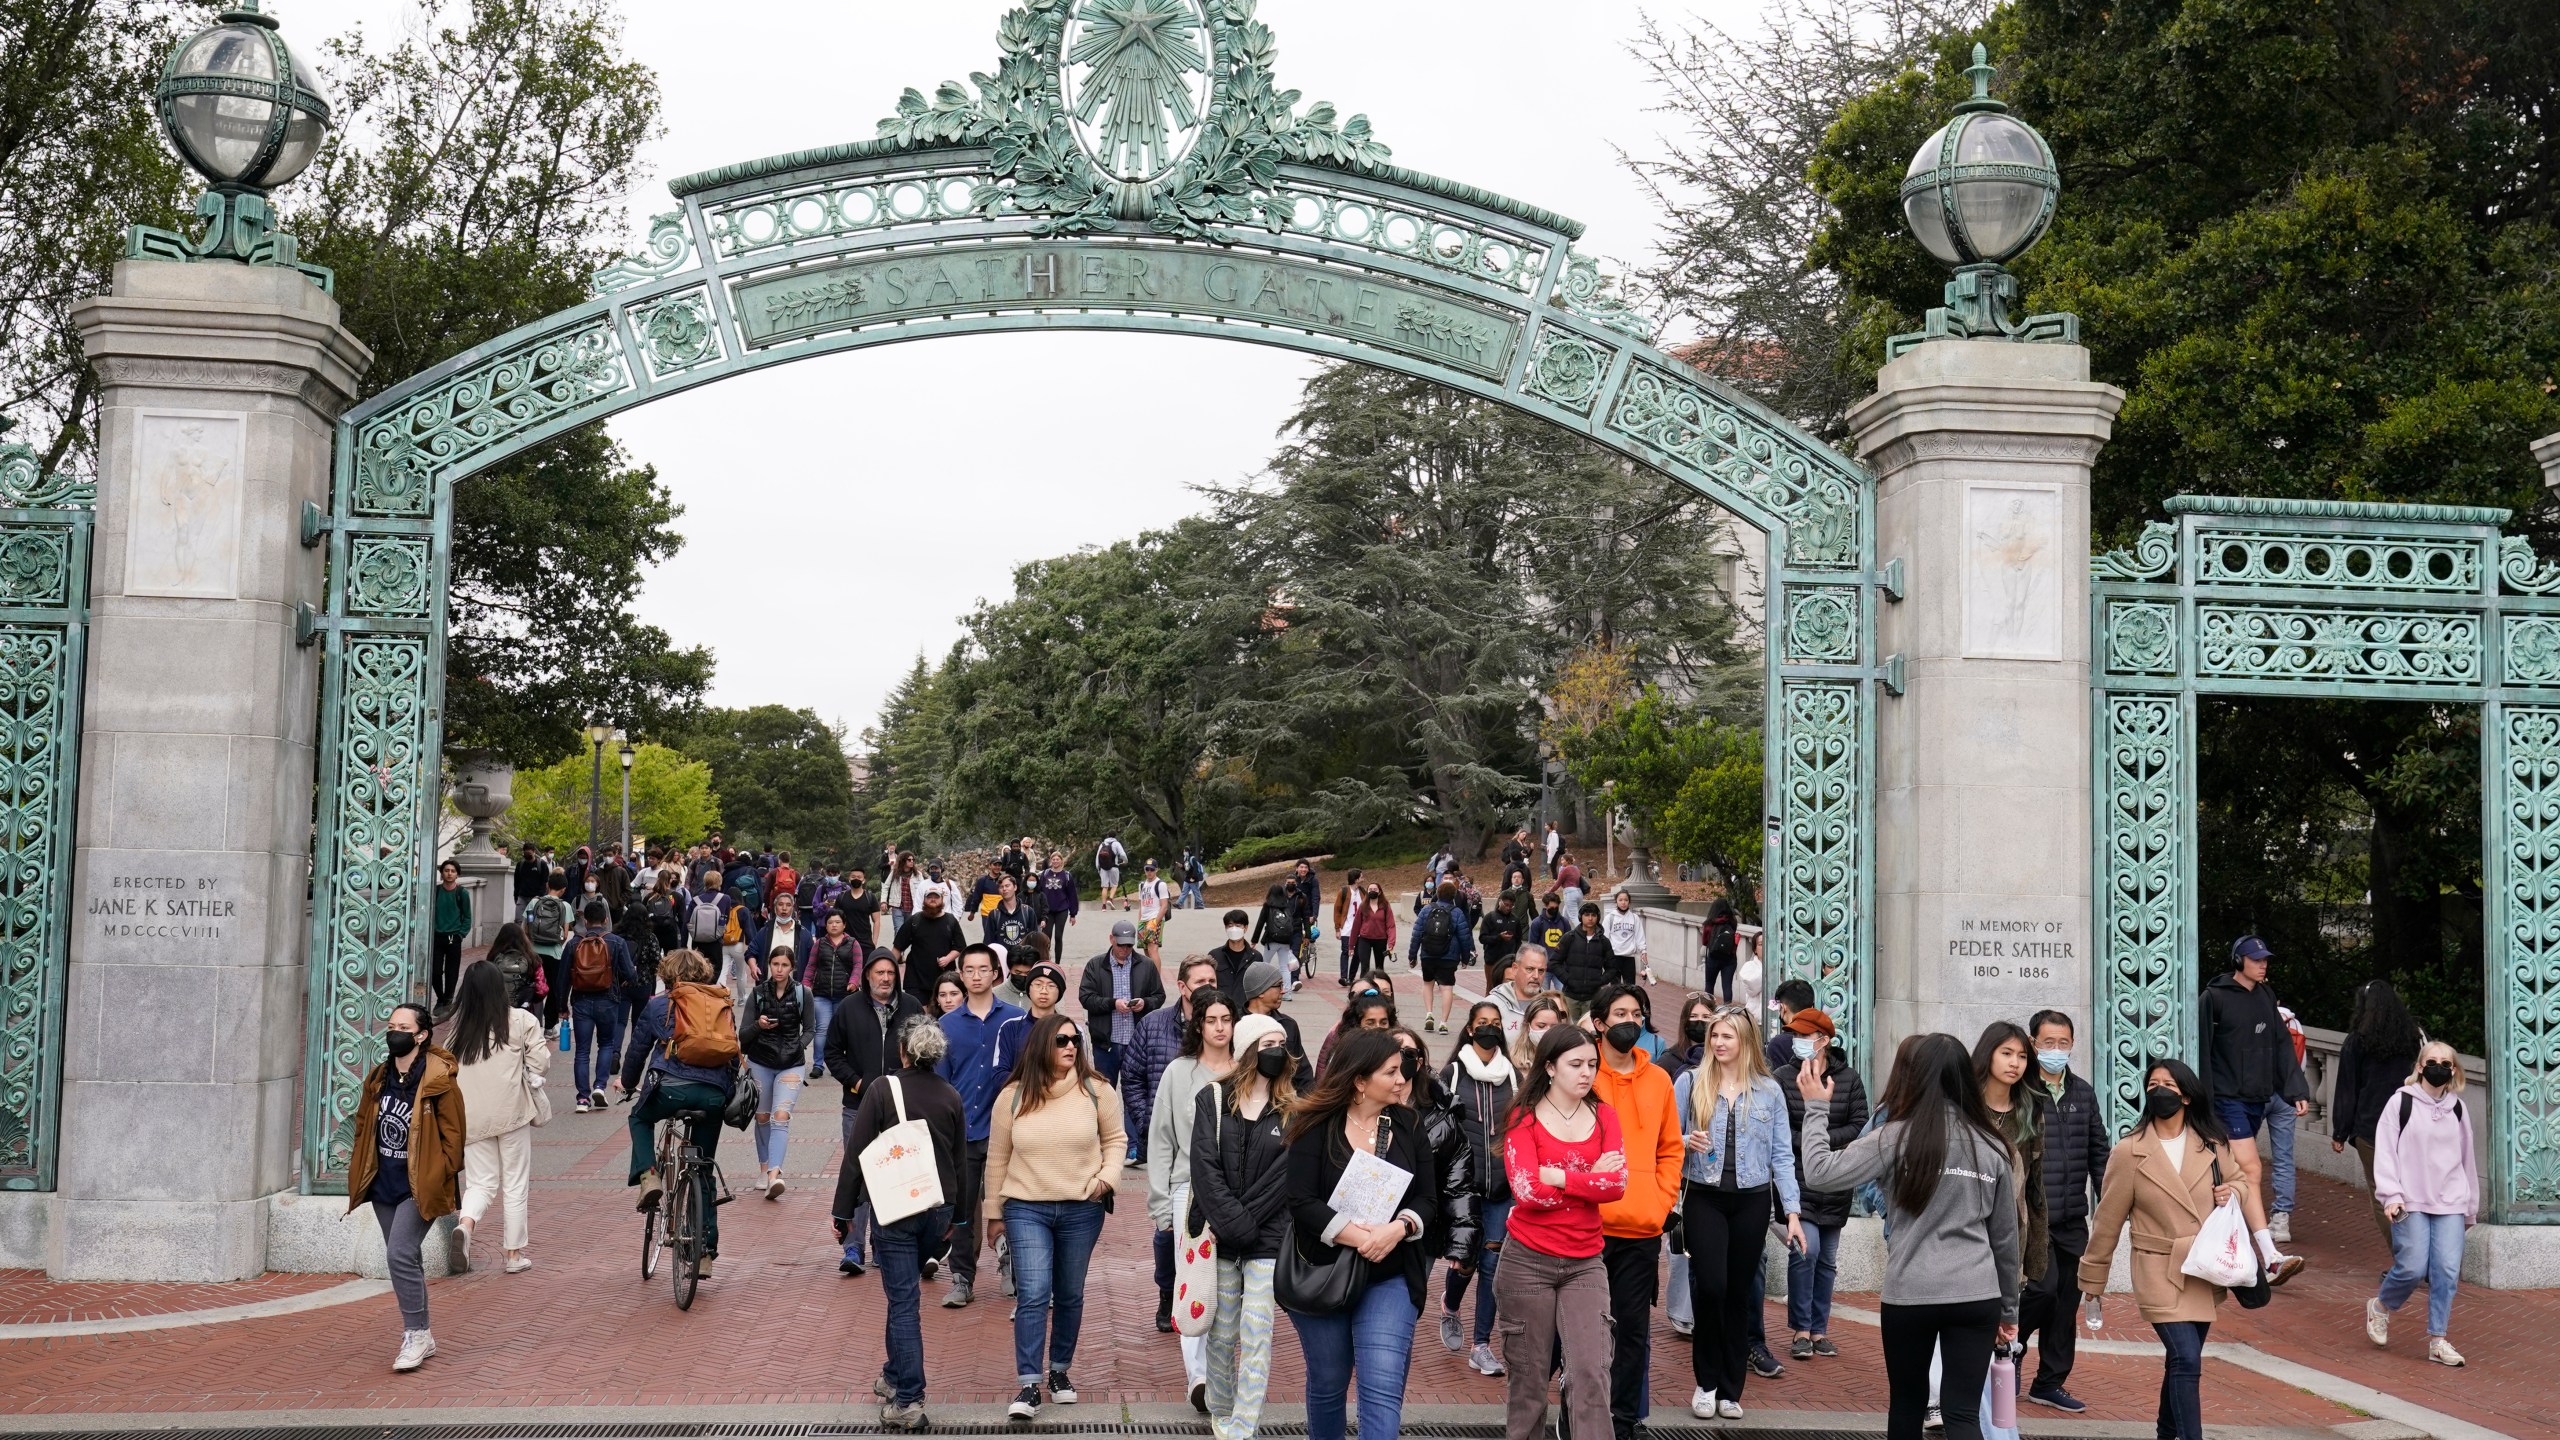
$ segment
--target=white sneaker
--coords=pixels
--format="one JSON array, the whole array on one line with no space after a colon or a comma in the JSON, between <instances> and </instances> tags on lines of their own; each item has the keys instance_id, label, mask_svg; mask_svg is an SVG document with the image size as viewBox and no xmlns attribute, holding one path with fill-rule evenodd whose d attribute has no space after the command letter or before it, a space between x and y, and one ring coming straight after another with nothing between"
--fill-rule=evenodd
<instances>
[{"instance_id":1,"label":"white sneaker","mask_svg":"<svg viewBox=\"0 0 2560 1440\"><path fill-rule=\"evenodd\" d=\"M2452 1347L2445 1336L2430 1337L2427 1358L2433 1363L2458 1368L2465 1365L2464 1357Z\"/></svg>"},{"instance_id":2,"label":"white sneaker","mask_svg":"<svg viewBox=\"0 0 2560 1440\"><path fill-rule=\"evenodd\" d=\"M2389 1340L2390 1313L2381 1304L2378 1297L2368 1297L2365 1306L2365 1332L2370 1342L2378 1347L2387 1347Z\"/></svg>"},{"instance_id":3,"label":"white sneaker","mask_svg":"<svg viewBox=\"0 0 2560 1440\"><path fill-rule=\"evenodd\" d=\"M1713 1391L1699 1387L1694 1389L1689 1408L1694 1417L1702 1419L1716 1419L1716 1399Z\"/></svg>"},{"instance_id":4,"label":"white sneaker","mask_svg":"<svg viewBox=\"0 0 2560 1440\"><path fill-rule=\"evenodd\" d=\"M2277 1211L2271 1216L2269 1229L2271 1239L2280 1245L2289 1244L2292 1239L2290 1231L2290 1211Z\"/></svg>"},{"instance_id":5,"label":"white sneaker","mask_svg":"<svg viewBox=\"0 0 2560 1440\"><path fill-rule=\"evenodd\" d=\"M522 1273L533 1268L534 1261L527 1255L520 1254L509 1258L504 1263L504 1272L510 1274Z\"/></svg>"},{"instance_id":6,"label":"white sneaker","mask_svg":"<svg viewBox=\"0 0 2560 1440\"><path fill-rule=\"evenodd\" d=\"M430 1330L404 1331L402 1344L392 1367L395 1373L413 1371L419 1368L424 1360L436 1355L436 1345Z\"/></svg>"},{"instance_id":7,"label":"white sneaker","mask_svg":"<svg viewBox=\"0 0 2560 1440\"><path fill-rule=\"evenodd\" d=\"M1718 1405L1719 1417L1728 1420L1737 1420L1743 1418L1744 1413L1743 1408L1736 1402L1728 1400L1721 1400Z\"/></svg>"}]
</instances>

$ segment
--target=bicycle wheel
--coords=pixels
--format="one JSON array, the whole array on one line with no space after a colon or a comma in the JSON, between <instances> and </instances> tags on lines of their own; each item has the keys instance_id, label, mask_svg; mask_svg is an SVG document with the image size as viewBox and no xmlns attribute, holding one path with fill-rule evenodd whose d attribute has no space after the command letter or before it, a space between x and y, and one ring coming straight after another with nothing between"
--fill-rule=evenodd
<instances>
[{"instance_id":1,"label":"bicycle wheel","mask_svg":"<svg viewBox=\"0 0 2560 1440\"><path fill-rule=\"evenodd\" d=\"M704 1249L702 1213L699 1207L700 1177L692 1166L681 1166L676 1184L670 1188L664 1203L673 1207L669 1212L670 1235L673 1242L672 1280L674 1297L680 1310L689 1310L698 1288L698 1265Z\"/></svg>"},{"instance_id":2,"label":"bicycle wheel","mask_svg":"<svg viewBox=\"0 0 2560 1440\"><path fill-rule=\"evenodd\" d=\"M644 1282L653 1278L664 1239L660 1233L660 1216L663 1209L665 1197L662 1192L660 1207L644 1213L643 1253L641 1261L641 1272Z\"/></svg>"}]
</instances>

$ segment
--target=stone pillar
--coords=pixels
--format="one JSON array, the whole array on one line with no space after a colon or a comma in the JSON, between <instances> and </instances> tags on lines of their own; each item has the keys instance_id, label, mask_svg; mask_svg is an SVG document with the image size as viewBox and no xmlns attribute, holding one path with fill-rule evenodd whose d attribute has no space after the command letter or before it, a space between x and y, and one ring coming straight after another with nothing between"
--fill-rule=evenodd
<instances>
[{"instance_id":1,"label":"stone pillar","mask_svg":"<svg viewBox=\"0 0 2560 1440\"><path fill-rule=\"evenodd\" d=\"M2091 1026L2091 788L2088 605L2090 467L2124 398L2118 389L2089 381L2087 351L2059 344L1943 340L1920 344L1880 370L1877 393L1849 413L1859 450L1878 476L1878 559L1905 562L1905 600L1882 608L1880 650L1903 658L1906 693L1883 702L1878 724L1876 1069L1907 1034L1943 1029L1970 1044L1986 1023L2052 1006L2074 1014L2084 1074Z\"/></svg>"},{"instance_id":2,"label":"stone pillar","mask_svg":"<svg viewBox=\"0 0 2560 1440\"><path fill-rule=\"evenodd\" d=\"M266 1267L268 1197L295 1188L297 1089L303 1066L317 654L296 645L296 605L322 602L322 553L298 542L302 503L327 501L334 417L351 401L371 354L340 324L337 303L296 271L242 264L124 261L115 268L111 294L82 302L74 316L102 386L102 425L67 1012L59 1208L48 1267L57 1279L211 1281L253 1276Z\"/></svg>"}]
</instances>

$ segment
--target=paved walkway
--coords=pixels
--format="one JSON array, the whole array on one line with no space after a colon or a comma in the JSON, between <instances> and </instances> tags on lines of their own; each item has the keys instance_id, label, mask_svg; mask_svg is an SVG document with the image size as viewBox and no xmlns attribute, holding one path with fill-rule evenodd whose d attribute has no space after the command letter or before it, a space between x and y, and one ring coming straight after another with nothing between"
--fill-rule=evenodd
<instances>
[{"instance_id":1,"label":"paved walkway","mask_svg":"<svg viewBox=\"0 0 2560 1440\"><path fill-rule=\"evenodd\" d=\"M724 1211L721 1268L688 1314L675 1310L664 1275L644 1284L637 1271L639 1226L623 1183L626 1112L561 1116L537 1134L533 1271L509 1277L492 1267L431 1286L440 1355L414 1376L389 1373L399 1325L389 1296L184 1330L12 1340L0 1331L0 1413L23 1417L188 1412L561 1413L549 1407L706 1407L868 1418L882 1325L879 1279L839 1277L826 1216L840 1157L836 1086L815 1086L796 1118L784 1199L744 1196ZM2409 1339L2380 1355L2364 1343L2355 1315L2380 1249L2346 1190L2319 1185L2299 1218L2315 1268L2256 1318L2227 1306L2214 1335L2370 1383L2506 1434L2560 1436L2560 1390L2547 1379L2560 1355L2560 1296L2465 1292L2454 1331L2475 1364L2462 1373L2425 1365ZM1174 1340L1157 1334L1142 1175L1132 1172L1092 1268L1084 1339L1074 1369L1083 1404L1051 1409L1052 1422L1188 1414ZM1015 1388L1007 1302L990 1287L969 1310L940 1309L941 1281L929 1283L925 1325L933 1405L940 1420L985 1419ZM1790 1363L1784 1378L1753 1382L1744 1398L1756 1422L1793 1416L1876 1427L1886 1391L1874 1328L1835 1323L1840 1358ZM2034 1409L2025 1416L2040 1433L2147 1434L2159 1377L2156 1353L2127 1305L2111 1306L2109 1335L2134 1353L2084 1354L2072 1387L2092 1404L2085 1421L2063 1424ZM338 1277L273 1277L234 1287L73 1287L0 1273L0 1321L68 1318L154 1302L105 1293L187 1288L200 1304L227 1305L332 1285ZM2364 1419L2355 1411L2218 1358L2207 1363L2207 1412L2213 1426L2319 1430ZM1416 1414L1493 1421L1504 1382L1472 1374L1425 1320L1407 1392ZM1689 1349L1654 1313L1656 1424L1687 1424ZM1303 1371L1291 1326L1277 1325L1272 1380L1276 1422L1295 1418ZM1327 979L1292 1003L1313 1047L1342 994ZM1174 939L1184 949L1205 945L1212 919L1185 912ZM735 1177L755 1173L745 1138L728 1134L722 1156ZM1842 1296L1845 1308L1873 1312L1872 1296Z\"/></svg>"}]
</instances>

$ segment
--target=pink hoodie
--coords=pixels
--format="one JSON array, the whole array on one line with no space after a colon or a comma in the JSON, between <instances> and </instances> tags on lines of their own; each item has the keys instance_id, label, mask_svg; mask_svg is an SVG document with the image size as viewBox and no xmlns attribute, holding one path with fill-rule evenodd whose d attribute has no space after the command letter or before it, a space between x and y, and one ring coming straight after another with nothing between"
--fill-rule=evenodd
<instances>
[{"instance_id":1,"label":"pink hoodie","mask_svg":"<svg viewBox=\"0 0 2560 1440\"><path fill-rule=\"evenodd\" d=\"M2471 1109L2459 1091L2432 1098L2414 1081L2385 1101L2377 1128L2373 1169L2375 1200L2386 1206L2396 1201L2412 1212L2432 1215L2459 1214L2476 1223L2480 1186L2476 1168ZM2409 1104L2407 1126L2400 1120L2403 1103Z\"/></svg>"}]
</instances>

